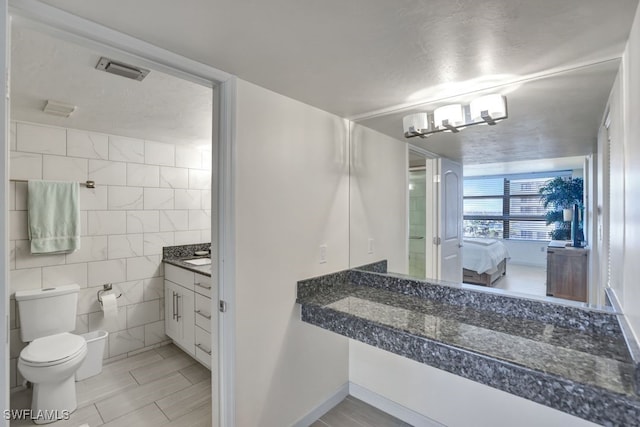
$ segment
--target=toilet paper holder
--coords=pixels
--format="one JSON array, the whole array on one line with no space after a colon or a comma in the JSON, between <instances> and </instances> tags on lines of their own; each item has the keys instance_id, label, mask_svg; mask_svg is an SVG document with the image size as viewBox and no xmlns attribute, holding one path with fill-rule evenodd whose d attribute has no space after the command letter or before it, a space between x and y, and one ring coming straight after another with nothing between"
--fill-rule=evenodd
<instances>
[{"instance_id":1,"label":"toilet paper holder","mask_svg":"<svg viewBox=\"0 0 640 427\"><path fill-rule=\"evenodd\" d=\"M101 306L103 305L103 302L101 297L102 293L113 290L112 289L112 284L104 284L103 287L103 289L97 291L97 298ZM122 293L121 293L115 298L120 298L122 295Z\"/></svg>"}]
</instances>

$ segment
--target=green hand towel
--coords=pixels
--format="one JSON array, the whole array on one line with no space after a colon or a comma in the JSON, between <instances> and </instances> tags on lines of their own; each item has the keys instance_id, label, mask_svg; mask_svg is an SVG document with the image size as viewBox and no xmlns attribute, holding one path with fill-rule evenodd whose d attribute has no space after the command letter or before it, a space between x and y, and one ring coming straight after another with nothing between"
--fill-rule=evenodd
<instances>
[{"instance_id":1,"label":"green hand towel","mask_svg":"<svg viewBox=\"0 0 640 427\"><path fill-rule=\"evenodd\" d=\"M32 180L28 182L28 227L32 254L71 252L80 248L79 184L75 182L58 182Z\"/></svg>"}]
</instances>

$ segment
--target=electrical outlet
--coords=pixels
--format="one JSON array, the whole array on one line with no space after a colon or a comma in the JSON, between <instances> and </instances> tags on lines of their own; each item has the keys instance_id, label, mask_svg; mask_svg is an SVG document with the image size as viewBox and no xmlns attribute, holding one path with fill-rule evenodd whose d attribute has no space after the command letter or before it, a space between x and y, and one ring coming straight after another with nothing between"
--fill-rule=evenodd
<instances>
[{"instance_id":1,"label":"electrical outlet","mask_svg":"<svg viewBox=\"0 0 640 427\"><path fill-rule=\"evenodd\" d=\"M325 244L321 245L320 244L319 253L319 263L322 264L327 262L327 245Z\"/></svg>"},{"instance_id":2,"label":"electrical outlet","mask_svg":"<svg viewBox=\"0 0 640 427\"><path fill-rule=\"evenodd\" d=\"M368 240L368 244L367 248L368 254L373 254L374 252L374 240L373 238L369 238Z\"/></svg>"}]
</instances>

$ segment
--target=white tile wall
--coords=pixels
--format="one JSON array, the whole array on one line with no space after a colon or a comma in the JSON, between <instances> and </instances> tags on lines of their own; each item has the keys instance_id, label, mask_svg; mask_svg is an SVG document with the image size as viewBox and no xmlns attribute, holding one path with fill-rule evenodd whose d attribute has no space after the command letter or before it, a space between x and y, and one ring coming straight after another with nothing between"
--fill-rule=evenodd
<instances>
[{"instance_id":1,"label":"white tile wall","mask_svg":"<svg viewBox=\"0 0 640 427\"><path fill-rule=\"evenodd\" d=\"M188 220L189 224L189 230L201 230L210 227L211 217L210 210L189 210L189 216Z\"/></svg>"},{"instance_id":2,"label":"white tile wall","mask_svg":"<svg viewBox=\"0 0 640 427\"><path fill-rule=\"evenodd\" d=\"M145 163L147 164L171 166L175 166L175 146L171 144L162 143L150 141L145 141Z\"/></svg>"},{"instance_id":3,"label":"white tile wall","mask_svg":"<svg viewBox=\"0 0 640 427\"><path fill-rule=\"evenodd\" d=\"M87 212L87 235L93 236L98 235L127 234L126 211L106 211L102 210L100 211L91 211Z\"/></svg>"},{"instance_id":4,"label":"white tile wall","mask_svg":"<svg viewBox=\"0 0 640 427\"><path fill-rule=\"evenodd\" d=\"M188 188L188 169L184 168L166 167L160 167L160 187L171 188Z\"/></svg>"},{"instance_id":5,"label":"white tile wall","mask_svg":"<svg viewBox=\"0 0 640 427\"><path fill-rule=\"evenodd\" d=\"M164 331L164 286L161 254L163 246L204 242L210 237L210 154L188 147L77 130L11 122L10 169L12 179L95 180L97 187L91 190L81 186L80 197L81 221L81 248L72 254L30 255L27 227L27 183L11 183L9 199L10 215L10 292L76 283L80 286L76 332L80 333L100 329L109 330L110 336L104 357L117 358L167 340ZM114 292L120 293L118 316L105 320L95 294L106 283L113 283ZM19 338L19 324L16 320L15 300L11 300L11 388L21 379L15 367L17 356L23 345Z\"/></svg>"},{"instance_id":6,"label":"white tile wall","mask_svg":"<svg viewBox=\"0 0 640 427\"><path fill-rule=\"evenodd\" d=\"M189 169L189 189L211 189L211 175L209 171L205 170Z\"/></svg>"},{"instance_id":7,"label":"white tile wall","mask_svg":"<svg viewBox=\"0 0 640 427\"><path fill-rule=\"evenodd\" d=\"M47 180L66 181L76 181L83 182L87 180L88 170L88 160L86 159L67 157L61 156L43 155L43 179Z\"/></svg>"},{"instance_id":8,"label":"white tile wall","mask_svg":"<svg viewBox=\"0 0 640 427\"><path fill-rule=\"evenodd\" d=\"M159 221L160 231L177 231L188 230L188 210L165 210L159 212Z\"/></svg>"},{"instance_id":9,"label":"white tile wall","mask_svg":"<svg viewBox=\"0 0 640 427\"><path fill-rule=\"evenodd\" d=\"M127 163L127 185L130 186L153 187L159 187L159 166L151 165L146 165L131 163Z\"/></svg>"},{"instance_id":10,"label":"white tile wall","mask_svg":"<svg viewBox=\"0 0 640 427\"><path fill-rule=\"evenodd\" d=\"M90 159L99 159L108 160L108 135L69 129L67 131L67 155L73 157L80 157Z\"/></svg>"},{"instance_id":11,"label":"white tile wall","mask_svg":"<svg viewBox=\"0 0 640 427\"><path fill-rule=\"evenodd\" d=\"M89 179L93 180L103 185L126 185L126 180L127 164L122 162L117 162L105 160L96 160L90 159L88 162L88 175Z\"/></svg>"},{"instance_id":12,"label":"white tile wall","mask_svg":"<svg viewBox=\"0 0 640 427\"><path fill-rule=\"evenodd\" d=\"M127 233L153 232L157 232L160 230L159 225L159 211L127 211Z\"/></svg>"},{"instance_id":13,"label":"white tile wall","mask_svg":"<svg viewBox=\"0 0 640 427\"><path fill-rule=\"evenodd\" d=\"M80 209L89 211L90 210L106 210L108 207L108 188L110 187L103 186L91 189L81 186L80 191Z\"/></svg>"},{"instance_id":14,"label":"white tile wall","mask_svg":"<svg viewBox=\"0 0 640 427\"><path fill-rule=\"evenodd\" d=\"M201 231L176 231L174 235L174 239L175 245L181 245L190 244L190 242L194 242L198 241L203 242L211 240L209 239L202 240L202 235L203 235Z\"/></svg>"},{"instance_id":15,"label":"white tile wall","mask_svg":"<svg viewBox=\"0 0 640 427\"><path fill-rule=\"evenodd\" d=\"M160 232L158 233L145 233L144 236L143 255L162 255L162 248L166 246L174 246L174 233L168 232Z\"/></svg>"},{"instance_id":16,"label":"white tile wall","mask_svg":"<svg viewBox=\"0 0 640 427\"><path fill-rule=\"evenodd\" d=\"M186 147L176 146L175 159L175 167L193 168L198 169L202 168L202 157L201 152L195 149L190 147Z\"/></svg>"},{"instance_id":17,"label":"white tile wall","mask_svg":"<svg viewBox=\"0 0 640 427\"><path fill-rule=\"evenodd\" d=\"M51 287L69 284L77 284L81 287L87 287L87 263L80 263L76 264L68 264L42 268L42 287Z\"/></svg>"},{"instance_id":18,"label":"white tile wall","mask_svg":"<svg viewBox=\"0 0 640 427\"><path fill-rule=\"evenodd\" d=\"M126 260L122 259L117 259L115 260L101 261L88 263L88 286L100 286L109 283L114 283L126 281Z\"/></svg>"},{"instance_id":19,"label":"white tile wall","mask_svg":"<svg viewBox=\"0 0 640 427\"><path fill-rule=\"evenodd\" d=\"M156 278L145 279L143 283L143 297L145 301L148 301L156 299L162 299L164 296L164 281L162 277Z\"/></svg>"},{"instance_id":20,"label":"white tile wall","mask_svg":"<svg viewBox=\"0 0 640 427\"><path fill-rule=\"evenodd\" d=\"M144 188L144 210L165 210L174 208L174 191L176 191L172 189L158 188Z\"/></svg>"},{"instance_id":21,"label":"white tile wall","mask_svg":"<svg viewBox=\"0 0 640 427\"><path fill-rule=\"evenodd\" d=\"M9 228L10 240L28 239L27 220L27 211L15 211L9 211Z\"/></svg>"},{"instance_id":22,"label":"white tile wall","mask_svg":"<svg viewBox=\"0 0 640 427\"><path fill-rule=\"evenodd\" d=\"M10 154L10 162L9 167L10 175L10 179L22 180L35 179L42 179L42 154L37 154L12 151Z\"/></svg>"},{"instance_id":23,"label":"white tile wall","mask_svg":"<svg viewBox=\"0 0 640 427\"><path fill-rule=\"evenodd\" d=\"M21 123L17 123L17 151L26 152L30 152L46 154L54 154L66 156L66 129Z\"/></svg>"},{"instance_id":24,"label":"white tile wall","mask_svg":"<svg viewBox=\"0 0 640 427\"><path fill-rule=\"evenodd\" d=\"M16 151L17 149L17 142L16 138L17 134L17 123L15 122L11 122L10 125L10 150L12 151Z\"/></svg>"},{"instance_id":25,"label":"white tile wall","mask_svg":"<svg viewBox=\"0 0 640 427\"><path fill-rule=\"evenodd\" d=\"M144 141L135 139L116 136L109 136L109 159L111 160L138 163L144 163Z\"/></svg>"},{"instance_id":26,"label":"white tile wall","mask_svg":"<svg viewBox=\"0 0 640 427\"><path fill-rule=\"evenodd\" d=\"M138 257L144 255L143 244L143 234L127 234L123 235L112 235L108 236L108 259Z\"/></svg>"},{"instance_id":27,"label":"white tile wall","mask_svg":"<svg viewBox=\"0 0 640 427\"><path fill-rule=\"evenodd\" d=\"M176 209L201 209L202 199L202 191L200 190L176 189L175 192L175 205Z\"/></svg>"},{"instance_id":28,"label":"white tile wall","mask_svg":"<svg viewBox=\"0 0 640 427\"><path fill-rule=\"evenodd\" d=\"M108 208L111 210L117 210L142 209L144 205L143 192L143 187L109 187L108 196Z\"/></svg>"}]
</instances>

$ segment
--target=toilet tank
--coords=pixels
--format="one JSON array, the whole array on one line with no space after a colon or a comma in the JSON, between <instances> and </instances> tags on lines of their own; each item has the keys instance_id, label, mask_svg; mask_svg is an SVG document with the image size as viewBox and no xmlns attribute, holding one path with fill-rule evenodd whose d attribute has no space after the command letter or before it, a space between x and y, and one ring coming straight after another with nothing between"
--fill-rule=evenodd
<instances>
[{"instance_id":1,"label":"toilet tank","mask_svg":"<svg viewBox=\"0 0 640 427\"><path fill-rule=\"evenodd\" d=\"M30 342L37 338L64 332L71 332L75 329L78 293L80 288L75 284L58 287L16 292L15 296L18 307L22 342Z\"/></svg>"}]
</instances>

